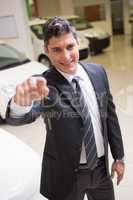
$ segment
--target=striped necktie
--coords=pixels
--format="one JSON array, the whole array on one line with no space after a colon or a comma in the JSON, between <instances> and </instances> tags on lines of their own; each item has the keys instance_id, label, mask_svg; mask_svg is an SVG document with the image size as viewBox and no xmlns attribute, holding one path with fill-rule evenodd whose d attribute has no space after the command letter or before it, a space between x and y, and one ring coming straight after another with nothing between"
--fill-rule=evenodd
<instances>
[{"instance_id":1,"label":"striped necktie","mask_svg":"<svg viewBox=\"0 0 133 200\"><path fill-rule=\"evenodd\" d=\"M78 106L79 109L83 119L84 129L84 134L83 139L85 147L86 154L87 164L88 169L93 170L97 165L98 158L97 155L96 143L95 140L93 127L91 118L86 101L84 97L83 93L79 84L79 77L74 77L72 81L73 84L75 84L75 89L76 99Z\"/></svg>"}]
</instances>

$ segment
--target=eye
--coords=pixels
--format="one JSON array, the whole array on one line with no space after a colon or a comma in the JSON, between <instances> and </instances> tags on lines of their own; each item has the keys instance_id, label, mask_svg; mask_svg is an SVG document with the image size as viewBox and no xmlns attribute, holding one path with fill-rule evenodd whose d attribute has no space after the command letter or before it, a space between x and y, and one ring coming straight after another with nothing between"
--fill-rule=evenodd
<instances>
[{"instance_id":1,"label":"eye","mask_svg":"<svg viewBox=\"0 0 133 200\"><path fill-rule=\"evenodd\" d=\"M72 50L73 49L75 45L73 44L69 44L67 47L68 50Z\"/></svg>"},{"instance_id":2,"label":"eye","mask_svg":"<svg viewBox=\"0 0 133 200\"><path fill-rule=\"evenodd\" d=\"M52 51L56 53L60 52L62 50L59 48L53 48Z\"/></svg>"}]
</instances>

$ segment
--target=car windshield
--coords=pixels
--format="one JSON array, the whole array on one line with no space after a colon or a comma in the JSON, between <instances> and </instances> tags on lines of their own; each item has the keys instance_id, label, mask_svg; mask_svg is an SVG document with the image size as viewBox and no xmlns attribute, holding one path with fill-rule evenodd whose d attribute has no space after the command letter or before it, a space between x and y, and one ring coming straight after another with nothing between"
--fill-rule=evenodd
<instances>
[{"instance_id":1,"label":"car windshield","mask_svg":"<svg viewBox=\"0 0 133 200\"><path fill-rule=\"evenodd\" d=\"M39 39L43 40L43 24L35 24L37 25L33 25L32 24L31 29L37 37Z\"/></svg>"},{"instance_id":2,"label":"car windshield","mask_svg":"<svg viewBox=\"0 0 133 200\"><path fill-rule=\"evenodd\" d=\"M12 47L6 44L0 44L0 70L12 67L17 65L18 64L22 64L28 61L30 59L27 59L27 57Z\"/></svg>"},{"instance_id":3,"label":"car windshield","mask_svg":"<svg viewBox=\"0 0 133 200\"><path fill-rule=\"evenodd\" d=\"M81 18L74 18L72 19L68 19L73 26L76 26L74 27L78 30L82 30L94 27L86 20Z\"/></svg>"}]
</instances>

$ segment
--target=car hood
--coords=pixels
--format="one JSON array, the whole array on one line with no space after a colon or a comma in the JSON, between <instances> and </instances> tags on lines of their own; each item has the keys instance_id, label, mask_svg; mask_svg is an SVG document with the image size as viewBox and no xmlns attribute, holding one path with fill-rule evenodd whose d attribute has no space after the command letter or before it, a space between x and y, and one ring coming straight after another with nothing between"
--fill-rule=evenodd
<instances>
[{"instance_id":1,"label":"car hood","mask_svg":"<svg viewBox=\"0 0 133 200\"><path fill-rule=\"evenodd\" d=\"M41 171L41 157L36 153L27 145L25 144L10 133L0 128L0 155L1 159L0 170L0 199L5 200L9 199L12 200L18 200L31 199L35 195L33 194L39 193L40 177Z\"/></svg>"},{"instance_id":2,"label":"car hood","mask_svg":"<svg viewBox=\"0 0 133 200\"><path fill-rule=\"evenodd\" d=\"M4 120L5 116L7 107L7 105L10 99L15 93L16 85L22 82L28 78L29 77L35 74L40 74L47 70L47 67L40 63L35 61L32 61L25 64L15 67L0 71L0 115Z\"/></svg>"},{"instance_id":3,"label":"car hood","mask_svg":"<svg viewBox=\"0 0 133 200\"><path fill-rule=\"evenodd\" d=\"M105 31L101 29L97 28L91 28L83 30L77 31L81 33L86 37L91 38L95 37L101 39L103 39L109 37L109 33L108 33Z\"/></svg>"}]
</instances>

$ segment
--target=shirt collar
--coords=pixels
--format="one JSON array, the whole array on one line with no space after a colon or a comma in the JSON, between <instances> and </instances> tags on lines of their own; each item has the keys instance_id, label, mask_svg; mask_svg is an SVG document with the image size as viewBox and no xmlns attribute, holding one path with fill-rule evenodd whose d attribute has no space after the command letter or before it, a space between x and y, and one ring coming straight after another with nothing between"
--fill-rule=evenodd
<instances>
[{"instance_id":1,"label":"shirt collar","mask_svg":"<svg viewBox=\"0 0 133 200\"><path fill-rule=\"evenodd\" d=\"M79 78L79 79L83 79L81 75L83 73L81 73L83 69L82 70L82 66L78 63L77 64L77 69L75 74L73 75L74 74L70 74L63 72L60 70L56 68L56 69L59 73L63 75L63 77L65 77L68 81L70 84L72 81L72 80L75 76Z\"/></svg>"}]
</instances>

